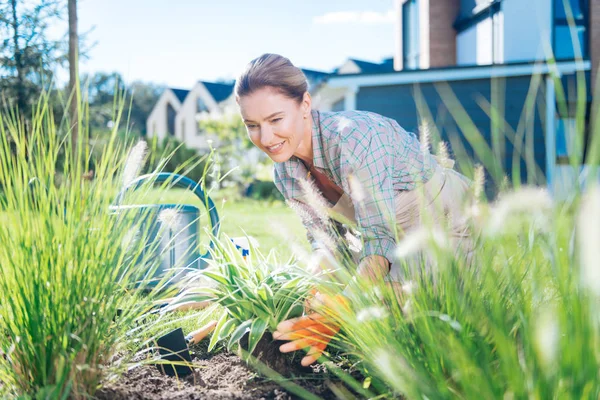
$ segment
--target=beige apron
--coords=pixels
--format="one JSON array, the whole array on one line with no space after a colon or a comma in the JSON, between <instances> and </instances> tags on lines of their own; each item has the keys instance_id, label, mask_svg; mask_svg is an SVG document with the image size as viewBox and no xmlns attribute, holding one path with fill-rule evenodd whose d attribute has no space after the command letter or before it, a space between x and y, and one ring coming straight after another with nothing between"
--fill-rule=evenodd
<instances>
[{"instance_id":1,"label":"beige apron","mask_svg":"<svg viewBox=\"0 0 600 400\"><path fill-rule=\"evenodd\" d=\"M395 197L395 215L400 241L406 235L422 226L444 226L450 233L450 245L460 250L470 258L473 242L470 236L465 215L465 203L470 192L470 181L462 175L450 168L446 168L438 164L431 178L423 185L411 191L397 191ZM331 208L332 212L340 214L356 223L353 203L349 196L344 193L338 202ZM401 281L404 274L399 263L392 263L389 280ZM432 262L428 260L426 255L421 253L412 259L412 264L418 266L423 265L422 260L428 269L432 267ZM359 252L353 253L358 261Z\"/></svg>"}]
</instances>

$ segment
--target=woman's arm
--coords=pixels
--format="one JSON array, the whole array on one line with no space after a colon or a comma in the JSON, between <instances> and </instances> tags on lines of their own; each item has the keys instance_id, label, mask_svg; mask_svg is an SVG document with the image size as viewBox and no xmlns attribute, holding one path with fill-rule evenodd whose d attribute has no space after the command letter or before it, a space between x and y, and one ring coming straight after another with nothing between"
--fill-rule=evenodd
<instances>
[{"instance_id":1,"label":"woman's arm","mask_svg":"<svg viewBox=\"0 0 600 400\"><path fill-rule=\"evenodd\" d=\"M356 221L363 237L363 248L360 258L359 275L375 279L385 276L389 271L389 265L393 257L396 244L395 218L394 161L395 145L387 124L374 126L363 121L354 121L343 134L340 144L340 172L344 191L349 194L354 204Z\"/></svg>"}]
</instances>

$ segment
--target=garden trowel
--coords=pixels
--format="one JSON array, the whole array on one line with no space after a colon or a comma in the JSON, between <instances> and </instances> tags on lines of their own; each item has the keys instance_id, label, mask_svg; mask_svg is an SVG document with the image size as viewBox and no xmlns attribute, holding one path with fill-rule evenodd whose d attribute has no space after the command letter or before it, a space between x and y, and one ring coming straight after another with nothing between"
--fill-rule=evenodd
<instances>
[{"instance_id":1,"label":"garden trowel","mask_svg":"<svg viewBox=\"0 0 600 400\"><path fill-rule=\"evenodd\" d=\"M188 346L199 342L207 336L216 327L217 321L210 321L208 324L184 337L182 328L178 328L157 339L157 345L161 360L167 362L156 365L160 372L169 376L186 376L193 372L189 365L192 361Z\"/></svg>"}]
</instances>

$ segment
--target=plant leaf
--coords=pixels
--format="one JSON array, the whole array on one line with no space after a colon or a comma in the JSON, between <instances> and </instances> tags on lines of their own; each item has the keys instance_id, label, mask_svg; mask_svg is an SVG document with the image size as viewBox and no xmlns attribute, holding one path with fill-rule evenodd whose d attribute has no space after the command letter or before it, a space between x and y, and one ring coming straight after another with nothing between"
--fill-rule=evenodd
<instances>
[{"instance_id":1,"label":"plant leaf","mask_svg":"<svg viewBox=\"0 0 600 400\"><path fill-rule=\"evenodd\" d=\"M224 326L228 319L228 314L226 310L224 310L216 326L209 343L208 352L212 351L219 339L220 333L223 327Z\"/></svg>"},{"instance_id":2,"label":"plant leaf","mask_svg":"<svg viewBox=\"0 0 600 400\"><path fill-rule=\"evenodd\" d=\"M227 279L222 275L217 273L205 271L201 274L219 283L224 285L228 285Z\"/></svg>"},{"instance_id":3,"label":"plant leaf","mask_svg":"<svg viewBox=\"0 0 600 400\"><path fill-rule=\"evenodd\" d=\"M248 348L247 352L251 354L254 350L256 346L264 334L268 324L267 320L258 318L252 322L252 325L250 331L248 343Z\"/></svg>"},{"instance_id":4,"label":"plant leaf","mask_svg":"<svg viewBox=\"0 0 600 400\"><path fill-rule=\"evenodd\" d=\"M245 321L236 328L232 334L228 342L228 343L227 347L229 351L232 348L233 344L237 343L244 335L249 329L253 321L252 319L248 319L250 320Z\"/></svg>"},{"instance_id":5,"label":"plant leaf","mask_svg":"<svg viewBox=\"0 0 600 400\"><path fill-rule=\"evenodd\" d=\"M230 335L233 330L238 326L238 322L236 319L230 318L223 326L221 329L219 336L219 340L223 340L224 339L229 335Z\"/></svg>"}]
</instances>

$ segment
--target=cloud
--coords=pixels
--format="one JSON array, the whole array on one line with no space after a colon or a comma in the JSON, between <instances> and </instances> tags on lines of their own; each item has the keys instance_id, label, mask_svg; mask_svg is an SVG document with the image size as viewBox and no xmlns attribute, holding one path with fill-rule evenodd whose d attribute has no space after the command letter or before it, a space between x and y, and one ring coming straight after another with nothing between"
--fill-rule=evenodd
<instances>
[{"instance_id":1,"label":"cloud","mask_svg":"<svg viewBox=\"0 0 600 400\"><path fill-rule=\"evenodd\" d=\"M313 18L313 23L318 24L341 24L345 23L362 24L371 24L394 23L394 10L392 9L385 12L363 11L344 11L327 13Z\"/></svg>"}]
</instances>

